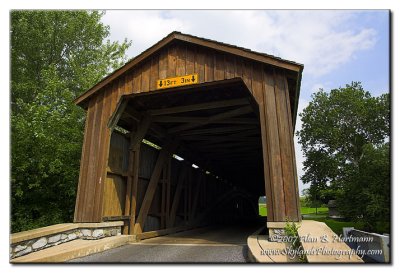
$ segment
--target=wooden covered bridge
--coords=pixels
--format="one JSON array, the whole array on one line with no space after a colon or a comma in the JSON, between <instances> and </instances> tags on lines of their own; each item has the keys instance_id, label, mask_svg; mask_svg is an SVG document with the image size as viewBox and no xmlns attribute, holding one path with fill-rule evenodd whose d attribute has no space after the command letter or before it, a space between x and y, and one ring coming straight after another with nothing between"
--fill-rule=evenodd
<instances>
[{"instance_id":1,"label":"wooden covered bridge","mask_svg":"<svg viewBox=\"0 0 400 273\"><path fill-rule=\"evenodd\" d=\"M173 32L150 48L107 77L76 99L75 103L87 111L86 123L74 220L76 222L96 222L124 220L124 234L139 234L149 231L172 232L191 227L218 222L248 221L258 216L258 197L266 195L268 215L267 226L271 228L279 228L285 220L300 221L298 185L293 139L302 69L302 65L265 54L210 40Z\"/></svg>"}]
</instances>

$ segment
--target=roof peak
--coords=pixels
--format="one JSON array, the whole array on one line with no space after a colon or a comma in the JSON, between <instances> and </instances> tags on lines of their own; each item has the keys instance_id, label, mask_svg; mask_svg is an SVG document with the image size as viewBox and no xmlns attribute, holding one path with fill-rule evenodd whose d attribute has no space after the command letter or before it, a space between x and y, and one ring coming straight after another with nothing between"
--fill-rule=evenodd
<instances>
[{"instance_id":1,"label":"roof peak","mask_svg":"<svg viewBox=\"0 0 400 273\"><path fill-rule=\"evenodd\" d=\"M112 72L91 88L74 100L75 104L82 105L91 96L103 87L120 76L133 67L134 67L152 55L175 40L193 44L229 54L237 55L250 60L281 68L293 72L301 74L303 69L303 65L295 62L286 60L269 54L253 51L249 49L205 38L198 37L190 34L186 34L179 31L173 31L146 50L126 62L123 66Z\"/></svg>"}]
</instances>

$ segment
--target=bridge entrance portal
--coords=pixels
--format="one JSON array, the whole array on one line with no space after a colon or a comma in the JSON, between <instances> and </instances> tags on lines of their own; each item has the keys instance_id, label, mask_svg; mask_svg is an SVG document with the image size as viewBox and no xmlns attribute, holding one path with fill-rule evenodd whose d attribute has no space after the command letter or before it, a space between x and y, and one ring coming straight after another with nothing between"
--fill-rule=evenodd
<instances>
[{"instance_id":1,"label":"bridge entrance portal","mask_svg":"<svg viewBox=\"0 0 400 273\"><path fill-rule=\"evenodd\" d=\"M83 222L124 221L124 234L135 234L142 238L152 237L210 224L250 222L258 219L258 196L266 196L268 213L267 228L282 228L286 219L300 221L299 201L293 139L293 129L296 116L302 65L268 55L205 39L174 32L104 79L75 100L76 104L87 110L87 114L74 221Z\"/></svg>"}]
</instances>

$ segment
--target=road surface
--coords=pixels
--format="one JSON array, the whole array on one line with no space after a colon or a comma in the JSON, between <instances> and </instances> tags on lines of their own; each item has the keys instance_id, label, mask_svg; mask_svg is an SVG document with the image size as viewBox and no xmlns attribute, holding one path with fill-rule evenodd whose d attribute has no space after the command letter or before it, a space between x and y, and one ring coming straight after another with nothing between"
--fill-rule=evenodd
<instances>
[{"instance_id":1,"label":"road surface","mask_svg":"<svg viewBox=\"0 0 400 273\"><path fill-rule=\"evenodd\" d=\"M246 226L219 226L207 227L144 240L138 243L134 243L92 255L72 260L69 262L76 263L244 263L248 262L247 255L247 237L257 230L260 226L254 225Z\"/></svg>"}]
</instances>

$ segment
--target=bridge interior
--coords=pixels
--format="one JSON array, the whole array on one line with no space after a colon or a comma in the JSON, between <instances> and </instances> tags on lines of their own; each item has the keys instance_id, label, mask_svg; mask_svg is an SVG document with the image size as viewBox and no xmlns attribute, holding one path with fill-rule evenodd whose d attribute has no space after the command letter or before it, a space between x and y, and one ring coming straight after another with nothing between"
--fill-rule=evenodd
<instances>
[{"instance_id":1,"label":"bridge interior","mask_svg":"<svg viewBox=\"0 0 400 273\"><path fill-rule=\"evenodd\" d=\"M109 154L103 211L103 220L123 219L126 223L124 234L162 234L161 230L179 231L181 227L201 226L219 223L229 224L256 221L258 217L258 198L265 194L263 167L263 151L261 137L258 105L248 88L240 78L184 87L126 95L122 96L109 123L112 132Z\"/></svg>"}]
</instances>

